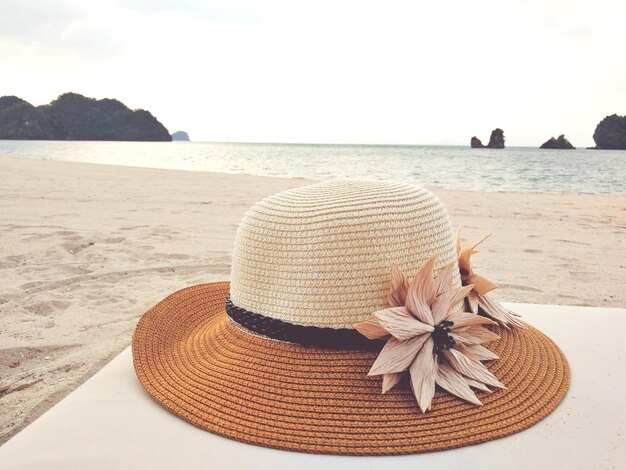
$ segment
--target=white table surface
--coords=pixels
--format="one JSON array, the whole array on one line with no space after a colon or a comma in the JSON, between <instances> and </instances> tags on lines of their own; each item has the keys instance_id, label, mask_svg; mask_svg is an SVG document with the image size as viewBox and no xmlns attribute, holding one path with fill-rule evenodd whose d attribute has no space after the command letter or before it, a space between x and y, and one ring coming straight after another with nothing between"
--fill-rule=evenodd
<instances>
[{"instance_id":1,"label":"white table surface","mask_svg":"<svg viewBox=\"0 0 626 470\"><path fill-rule=\"evenodd\" d=\"M194 427L161 408L144 391L134 374L129 347L88 381L0 448L0 469L183 469L325 469L338 468L379 469L491 469L626 469L626 309L612 309L521 304L508 304L526 320L549 335L565 352L571 367L571 384L568 394L557 410L535 426L508 437L468 447L426 454L385 457L347 457L296 453L252 446L220 437Z\"/></svg>"}]
</instances>

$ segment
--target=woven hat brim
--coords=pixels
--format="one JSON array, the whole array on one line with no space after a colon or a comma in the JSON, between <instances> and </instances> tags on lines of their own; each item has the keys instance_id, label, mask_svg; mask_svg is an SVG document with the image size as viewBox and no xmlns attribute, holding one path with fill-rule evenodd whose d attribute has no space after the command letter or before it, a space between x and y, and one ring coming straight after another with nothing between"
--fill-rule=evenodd
<instances>
[{"instance_id":1,"label":"woven hat brim","mask_svg":"<svg viewBox=\"0 0 626 470\"><path fill-rule=\"evenodd\" d=\"M140 382L150 395L165 408L196 426L223 436L256 445L296 451L345 455L387 455L427 452L459 447L503 437L532 426L553 411L565 396L569 383L569 370L565 357L550 339L532 327L514 330L496 329L502 338L488 345L501 359L487 363L490 370L507 386L506 390L476 393L484 406L472 405L443 392L437 392L430 411L421 413L407 383L383 395L380 377L368 377L367 373L377 356L377 352L316 349L267 339L244 331L229 320L224 307L229 288L229 282L197 285L174 293L146 313L139 321L132 342L134 366Z\"/></svg>"}]
</instances>

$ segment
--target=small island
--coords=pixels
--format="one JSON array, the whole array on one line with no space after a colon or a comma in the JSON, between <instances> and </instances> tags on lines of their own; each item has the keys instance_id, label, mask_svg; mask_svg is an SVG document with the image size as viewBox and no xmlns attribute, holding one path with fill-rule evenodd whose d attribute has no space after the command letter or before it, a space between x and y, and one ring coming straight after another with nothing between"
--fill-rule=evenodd
<instances>
[{"instance_id":1,"label":"small island","mask_svg":"<svg viewBox=\"0 0 626 470\"><path fill-rule=\"evenodd\" d=\"M177 131L171 134L172 141L190 141L190 138L187 132L183 131Z\"/></svg>"},{"instance_id":2,"label":"small island","mask_svg":"<svg viewBox=\"0 0 626 470\"><path fill-rule=\"evenodd\" d=\"M561 135L557 138L551 137L548 141L544 142L540 147L540 149L575 149L575 147L566 139L564 135Z\"/></svg>"},{"instance_id":3,"label":"small island","mask_svg":"<svg viewBox=\"0 0 626 470\"><path fill-rule=\"evenodd\" d=\"M485 147L483 143L482 145L482 141L475 136L474 135L471 139L470 146L471 144L471 148L483 148Z\"/></svg>"},{"instance_id":4,"label":"small island","mask_svg":"<svg viewBox=\"0 0 626 470\"><path fill-rule=\"evenodd\" d=\"M613 113L613 115L605 117L597 126L593 135L594 142L596 143L596 149L613 149L626 150L626 116L619 116Z\"/></svg>"},{"instance_id":5,"label":"small island","mask_svg":"<svg viewBox=\"0 0 626 470\"><path fill-rule=\"evenodd\" d=\"M504 134L502 129L497 128L492 131L489 142L486 146L482 144L481 140L474 136L471 139L470 143L472 148L496 148L501 149L505 147L505 139Z\"/></svg>"},{"instance_id":6,"label":"small island","mask_svg":"<svg viewBox=\"0 0 626 470\"><path fill-rule=\"evenodd\" d=\"M0 139L13 140L85 140L108 141L172 141L168 131L150 112L143 110L132 110L116 99L104 99L98 100L73 93L64 93L49 104L36 107L24 100L15 96L0 96Z\"/></svg>"}]
</instances>

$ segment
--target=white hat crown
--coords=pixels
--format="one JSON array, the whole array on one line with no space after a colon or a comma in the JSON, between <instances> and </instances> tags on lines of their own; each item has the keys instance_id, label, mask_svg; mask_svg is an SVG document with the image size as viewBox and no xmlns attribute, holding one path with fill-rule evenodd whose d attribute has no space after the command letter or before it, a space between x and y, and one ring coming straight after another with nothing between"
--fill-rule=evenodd
<instances>
[{"instance_id":1,"label":"white hat crown","mask_svg":"<svg viewBox=\"0 0 626 470\"><path fill-rule=\"evenodd\" d=\"M389 290L391 266L396 265L408 276L412 276L432 255L437 255L435 274L445 266L457 260L456 247L448 214L440 200L428 190L414 185L396 182L337 180L310 185L282 192L264 199L253 206L245 215L238 228L233 252L230 299L237 307L272 318L299 325L338 328L353 328L355 324L371 317L372 313L388 306L387 295ZM452 287L462 286L459 272L455 270Z\"/></svg>"}]
</instances>

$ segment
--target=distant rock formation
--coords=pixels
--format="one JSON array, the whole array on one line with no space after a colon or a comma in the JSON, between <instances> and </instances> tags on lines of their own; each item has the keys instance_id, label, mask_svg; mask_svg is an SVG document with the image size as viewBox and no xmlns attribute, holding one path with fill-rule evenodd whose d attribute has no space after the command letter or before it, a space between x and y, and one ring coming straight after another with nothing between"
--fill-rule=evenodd
<instances>
[{"instance_id":1,"label":"distant rock formation","mask_svg":"<svg viewBox=\"0 0 626 470\"><path fill-rule=\"evenodd\" d=\"M499 128L492 131L489 142L487 145L487 148L500 148L500 149L505 147L505 140L503 130Z\"/></svg>"},{"instance_id":2,"label":"distant rock formation","mask_svg":"<svg viewBox=\"0 0 626 470\"><path fill-rule=\"evenodd\" d=\"M626 150L626 116L619 116L615 114L606 117L598 124L593 135L593 138L596 144L596 149L617 149Z\"/></svg>"},{"instance_id":3,"label":"distant rock formation","mask_svg":"<svg viewBox=\"0 0 626 470\"><path fill-rule=\"evenodd\" d=\"M474 148L483 148L485 147L482 143L480 139L479 139L475 136L474 135L471 139L471 147Z\"/></svg>"},{"instance_id":4,"label":"distant rock formation","mask_svg":"<svg viewBox=\"0 0 626 470\"><path fill-rule=\"evenodd\" d=\"M189 135L184 131L177 131L172 134L171 135L172 141L190 141Z\"/></svg>"},{"instance_id":5,"label":"distant rock formation","mask_svg":"<svg viewBox=\"0 0 626 470\"><path fill-rule=\"evenodd\" d=\"M470 143L472 148L504 148L505 140L503 130L499 128L497 128L491 132L489 143L486 146L482 144L481 140L475 136L471 138L471 142Z\"/></svg>"},{"instance_id":6,"label":"distant rock formation","mask_svg":"<svg viewBox=\"0 0 626 470\"><path fill-rule=\"evenodd\" d=\"M104 140L127 141L170 141L171 137L166 128L150 113L144 110L131 110L122 103L114 99L97 100L74 93L65 93L49 104L35 107L26 101L14 96L0 96L0 139L47 140Z\"/></svg>"},{"instance_id":7,"label":"distant rock formation","mask_svg":"<svg viewBox=\"0 0 626 470\"><path fill-rule=\"evenodd\" d=\"M552 137L540 146L541 149L575 149L575 147L566 139L564 135L561 135L557 138Z\"/></svg>"}]
</instances>

